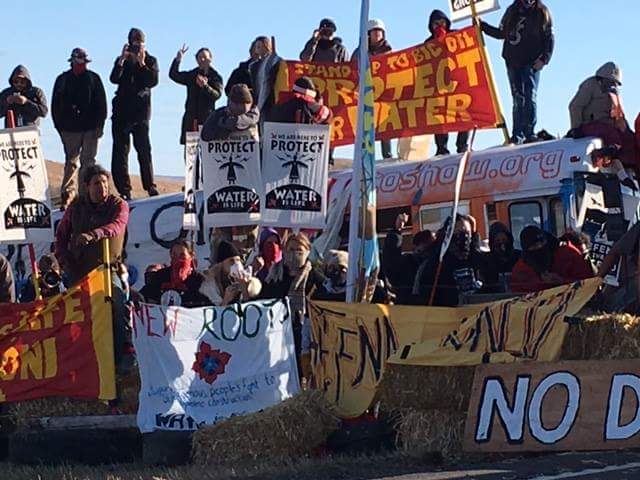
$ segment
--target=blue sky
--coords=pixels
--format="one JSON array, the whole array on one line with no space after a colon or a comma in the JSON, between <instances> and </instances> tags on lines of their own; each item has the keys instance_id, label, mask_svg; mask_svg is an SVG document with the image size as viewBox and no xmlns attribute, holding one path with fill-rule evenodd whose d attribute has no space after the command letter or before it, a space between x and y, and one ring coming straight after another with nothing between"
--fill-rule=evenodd
<instances>
[{"instance_id":1,"label":"blue sky","mask_svg":"<svg viewBox=\"0 0 640 480\"><path fill-rule=\"evenodd\" d=\"M214 55L214 66L226 79L239 62L246 59L250 40L259 35L275 35L278 53L285 58L295 58L323 16L335 18L339 34L350 51L356 48L360 0L325 0L321 2L304 2L291 0L224 2L181 2L162 0L140 3L118 0L66 0L58 1L32 0L12 3L10 9L12 19L3 25L3 42L0 46L0 78L6 80L15 65L23 63L30 69L34 83L44 89L49 102L55 77L69 66L66 62L73 47L85 47L93 59L91 68L104 78L109 104L115 88L108 82L109 72L126 39L130 26L138 26L146 32L148 51L159 59L160 67L160 85L153 90L151 137L156 174L183 175L182 149L178 142L186 89L168 79L169 65L183 42L190 46L182 68L192 68L195 64L194 54L200 46L210 46ZM640 64L637 60L635 32L640 14L640 2L632 0L546 0L553 14L556 37L556 50L551 63L543 72L539 94L539 126L555 134L567 132L568 126L567 104L582 80L593 73L599 65L610 60L620 63L624 77L622 93L627 116L633 121L640 108L640 95L632 86L640 84ZM371 18L382 18L387 26L387 37L396 50L424 41L428 15L434 7L447 11L447 0L371 0ZM509 125L511 102L504 65L500 55L501 43L492 39L486 39L499 92ZM43 148L48 159L64 161L61 142L48 116L42 123ZM110 120L99 148L98 161L109 169L111 155ZM484 148L502 142L502 135L496 131L482 131L476 139L477 147ZM486 21L497 24L510 0L500 0L502 10L485 16ZM130 157L131 171L138 172L136 156L133 151ZM342 148L336 155L349 155L350 149Z\"/></svg>"}]
</instances>

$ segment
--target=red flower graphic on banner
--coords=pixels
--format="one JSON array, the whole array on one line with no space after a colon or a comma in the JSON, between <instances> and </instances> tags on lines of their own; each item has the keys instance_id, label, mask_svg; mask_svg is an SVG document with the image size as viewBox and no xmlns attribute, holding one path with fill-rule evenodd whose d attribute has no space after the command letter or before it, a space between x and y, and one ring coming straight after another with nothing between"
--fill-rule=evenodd
<instances>
[{"instance_id":1,"label":"red flower graphic on banner","mask_svg":"<svg viewBox=\"0 0 640 480\"><path fill-rule=\"evenodd\" d=\"M196 372L200 378L209 384L213 384L219 375L222 375L225 371L226 366L230 360L231 354L216 349L212 349L208 343L202 342L200 346L200 350L196 353L196 360L191 369Z\"/></svg>"}]
</instances>

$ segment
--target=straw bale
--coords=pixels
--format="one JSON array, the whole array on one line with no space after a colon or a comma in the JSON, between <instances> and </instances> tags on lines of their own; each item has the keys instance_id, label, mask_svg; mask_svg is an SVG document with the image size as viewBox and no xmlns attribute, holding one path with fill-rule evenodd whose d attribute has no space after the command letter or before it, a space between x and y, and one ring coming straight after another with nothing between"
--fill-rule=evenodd
<instances>
[{"instance_id":1,"label":"straw bale","mask_svg":"<svg viewBox=\"0 0 640 480\"><path fill-rule=\"evenodd\" d=\"M434 409L456 411L466 411L471 393L475 367L441 367L401 365L387 364L384 374L378 389L378 398L381 402L381 407L386 411L392 411L400 409L429 410Z\"/></svg>"},{"instance_id":2,"label":"straw bale","mask_svg":"<svg viewBox=\"0 0 640 480\"><path fill-rule=\"evenodd\" d=\"M319 447L325 444L329 435L338 429L340 422L333 412L322 392L315 390L308 390L263 411L230 418L214 425L205 427L194 433L192 451L193 460L199 464L208 464L225 465L267 460L278 463L286 463L311 454Z\"/></svg>"},{"instance_id":3,"label":"straw bale","mask_svg":"<svg viewBox=\"0 0 640 480\"><path fill-rule=\"evenodd\" d=\"M580 323L571 325L564 342L561 354L561 360L619 360L640 358L640 317L636 317L626 314L612 314L588 317Z\"/></svg>"},{"instance_id":4,"label":"straw bale","mask_svg":"<svg viewBox=\"0 0 640 480\"><path fill-rule=\"evenodd\" d=\"M445 458L451 458L461 454L466 412L456 412L440 410L424 410L404 409L396 412L396 446L402 452L411 456L423 456L428 454L439 453Z\"/></svg>"}]
</instances>

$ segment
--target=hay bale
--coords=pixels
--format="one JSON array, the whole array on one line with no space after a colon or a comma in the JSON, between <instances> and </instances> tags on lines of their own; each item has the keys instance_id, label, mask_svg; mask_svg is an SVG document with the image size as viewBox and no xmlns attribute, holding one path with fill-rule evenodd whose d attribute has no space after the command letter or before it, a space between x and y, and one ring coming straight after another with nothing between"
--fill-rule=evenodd
<instances>
[{"instance_id":1,"label":"hay bale","mask_svg":"<svg viewBox=\"0 0 640 480\"><path fill-rule=\"evenodd\" d=\"M474 377L475 367L434 367L399 365L387 364L383 377L378 389L378 397L384 410L391 411L402 409L426 410L437 409L455 411L466 411L468 406Z\"/></svg>"},{"instance_id":2,"label":"hay bale","mask_svg":"<svg viewBox=\"0 0 640 480\"><path fill-rule=\"evenodd\" d=\"M640 358L640 317L636 317L626 314L612 314L610 315L603 315L586 318L583 322L571 325L564 342L561 354L561 360L619 360Z\"/></svg>"},{"instance_id":3,"label":"hay bale","mask_svg":"<svg viewBox=\"0 0 640 480\"><path fill-rule=\"evenodd\" d=\"M214 425L203 428L194 433L192 453L193 459L197 464L237 465L241 462L267 460L271 462L282 462L293 461L310 454L319 447L325 444L329 435L339 428L340 422L333 412L322 392L315 390L308 390L263 411L231 418Z\"/></svg>"},{"instance_id":4,"label":"hay bale","mask_svg":"<svg viewBox=\"0 0 640 480\"><path fill-rule=\"evenodd\" d=\"M430 454L439 453L445 458L452 458L461 454L466 416L466 412L456 412L440 410L421 410L405 409L397 412L395 425L397 434L396 439L396 446L402 452L410 456L422 456Z\"/></svg>"}]
</instances>

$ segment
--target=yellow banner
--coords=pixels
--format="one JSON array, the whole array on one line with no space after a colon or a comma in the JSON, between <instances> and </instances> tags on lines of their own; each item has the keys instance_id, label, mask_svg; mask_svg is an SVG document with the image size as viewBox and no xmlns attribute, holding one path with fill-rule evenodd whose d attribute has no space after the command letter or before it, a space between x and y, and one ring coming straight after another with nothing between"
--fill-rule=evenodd
<instances>
[{"instance_id":1,"label":"yellow banner","mask_svg":"<svg viewBox=\"0 0 640 480\"><path fill-rule=\"evenodd\" d=\"M347 418L361 415L370 406L383 373L387 361L398 364L433 366L458 366L488 363L506 363L526 360L541 361L556 361L568 328L565 317L574 315L591 299L601 282L600 278L586 281L512 299L486 304L451 308L348 304L332 302L312 302L310 306L313 339L312 366L317 387L324 390L329 401L335 405L339 414Z\"/></svg>"}]
</instances>

